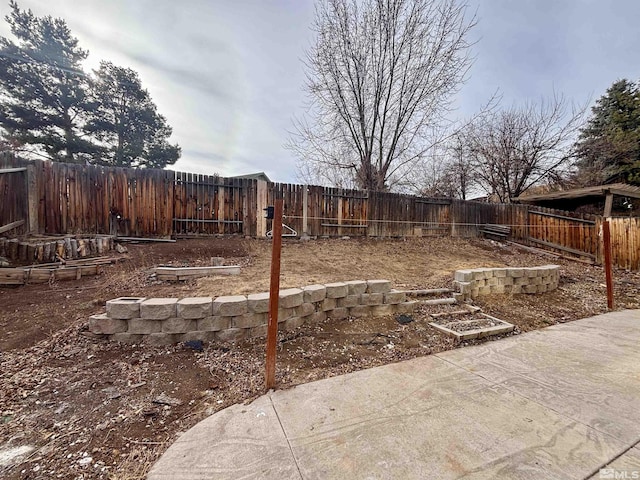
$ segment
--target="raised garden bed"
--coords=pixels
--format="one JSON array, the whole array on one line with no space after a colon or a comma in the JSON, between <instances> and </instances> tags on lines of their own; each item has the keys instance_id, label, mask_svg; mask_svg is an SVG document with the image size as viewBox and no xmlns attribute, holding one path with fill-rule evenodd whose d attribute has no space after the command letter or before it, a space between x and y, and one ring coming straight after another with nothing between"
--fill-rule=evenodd
<instances>
[{"instance_id":1,"label":"raised garden bed","mask_svg":"<svg viewBox=\"0 0 640 480\"><path fill-rule=\"evenodd\" d=\"M444 315L438 316L429 324L434 328L459 340L469 340L507 333L513 331L514 325L483 313L473 313L462 317L451 315Z\"/></svg>"}]
</instances>

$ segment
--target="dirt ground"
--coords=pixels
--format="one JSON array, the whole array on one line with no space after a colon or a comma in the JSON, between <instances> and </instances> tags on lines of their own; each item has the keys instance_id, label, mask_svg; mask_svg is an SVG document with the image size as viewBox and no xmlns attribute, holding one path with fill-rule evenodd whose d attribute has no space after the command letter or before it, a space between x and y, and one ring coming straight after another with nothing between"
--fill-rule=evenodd
<instances>
[{"instance_id":1,"label":"dirt ground","mask_svg":"<svg viewBox=\"0 0 640 480\"><path fill-rule=\"evenodd\" d=\"M142 479L156 458L169 446L176 436L210 414L235 403L248 401L264 393L264 339L256 339L236 345L212 343L199 352L182 345L163 347L121 345L95 338L86 330L89 315L103 312L106 300L120 296L188 296L250 293L268 290L271 247L268 241L237 238L180 240L174 244L128 245L129 252L100 276L49 284L0 289L0 477L10 479L70 478L83 479ZM346 280L382 278L392 280L396 288L423 288L450 287L454 269L493 266L529 266L557 263L561 265L560 288L542 295L495 295L475 302L484 312L517 325L513 335L556 323L574 320L607 311L603 269L569 260L556 260L490 241L439 238L405 240L351 240L284 241L281 284L283 288ZM277 374L278 388L289 388L302 383L479 342L458 343L429 326L430 314L459 306L421 307L410 324L399 324L396 318L330 320L279 334ZM161 264L208 265L212 256L223 256L226 264L242 265L240 276L207 278L181 283L158 282L153 275L153 267ZM640 308L640 274L616 271L616 308ZM26 446L33 448L17 461L7 460L8 449Z\"/></svg>"}]
</instances>

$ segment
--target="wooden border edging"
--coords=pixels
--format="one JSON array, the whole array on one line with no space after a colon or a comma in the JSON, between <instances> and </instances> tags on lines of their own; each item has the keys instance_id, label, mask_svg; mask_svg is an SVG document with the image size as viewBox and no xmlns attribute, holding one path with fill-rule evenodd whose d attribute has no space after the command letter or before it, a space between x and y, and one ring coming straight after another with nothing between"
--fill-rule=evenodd
<instances>
[{"instance_id":1,"label":"wooden border edging","mask_svg":"<svg viewBox=\"0 0 640 480\"><path fill-rule=\"evenodd\" d=\"M185 280L202 277L216 275L239 275L241 271L240 266L232 265L234 266L215 266L193 267L175 267L167 266L154 268L157 280L170 280L174 281Z\"/></svg>"},{"instance_id":2,"label":"wooden border edging","mask_svg":"<svg viewBox=\"0 0 640 480\"><path fill-rule=\"evenodd\" d=\"M536 243L552 248L568 252L576 255L590 258L595 260L596 255L585 252L549 242L548 242L531 237L528 237L527 240Z\"/></svg>"}]
</instances>

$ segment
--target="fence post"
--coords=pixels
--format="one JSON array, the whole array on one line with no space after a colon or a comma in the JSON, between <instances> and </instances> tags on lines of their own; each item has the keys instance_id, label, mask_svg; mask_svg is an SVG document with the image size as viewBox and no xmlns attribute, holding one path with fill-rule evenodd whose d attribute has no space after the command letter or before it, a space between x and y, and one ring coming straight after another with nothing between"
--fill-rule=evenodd
<instances>
[{"instance_id":1,"label":"fence post","mask_svg":"<svg viewBox=\"0 0 640 480\"><path fill-rule=\"evenodd\" d=\"M268 197L267 186L267 182L263 180L257 180L257 184L256 188L257 192L257 198L256 231L256 235L258 238L266 236L267 228L267 221L263 213L264 209L267 207Z\"/></svg>"},{"instance_id":2,"label":"fence post","mask_svg":"<svg viewBox=\"0 0 640 480\"><path fill-rule=\"evenodd\" d=\"M254 182L248 179L241 179L240 183L242 187L242 225L242 233L245 237L249 235L250 228L248 220L249 210L248 202L249 196L249 190Z\"/></svg>"},{"instance_id":3,"label":"fence post","mask_svg":"<svg viewBox=\"0 0 640 480\"><path fill-rule=\"evenodd\" d=\"M456 200L454 198L448 206L449 214L449 221L450 237L456 237L457 235L456 221L457 221L456 213L459 209L456 204ZM456 207L453 206L456 205Z\"/></svg>"},{"instance_id":4,"label":"fence post","mask_svg":"<svg viewBox=\"0 0 640 480\"><path fill-rule=\"evenodd\" d=\"M307 236L308 232L308 185L304 183L303 188L303 217L302 234Z\"/></svg>"},{"instance_id":5,"label":"fence post","mask_svg":"<svg viewBox=\"0 0 640 480\"><path fill-rule=\"evenodd\" d=\"M614 299L613 292L612 263L612 258L610 234L610 227L608 219L604 219L603 224L604 259L605 274L606 278L607 298L607 303L609 311L613 309L613 303Z\"/></svg>"},{"instance_id":6,"label":"fence post","mask_svg":"<svg viewBox=\"0 0 640 480\"><path fill-rule=\"evenodd\" d=\"M39 228L38 221L38 211L39 207L37 181L35 166L32 164L28 164L26 172L27 202L27 219L28 223L27 228L27 233L38 233Z\"/></svg>"}]
</instances>

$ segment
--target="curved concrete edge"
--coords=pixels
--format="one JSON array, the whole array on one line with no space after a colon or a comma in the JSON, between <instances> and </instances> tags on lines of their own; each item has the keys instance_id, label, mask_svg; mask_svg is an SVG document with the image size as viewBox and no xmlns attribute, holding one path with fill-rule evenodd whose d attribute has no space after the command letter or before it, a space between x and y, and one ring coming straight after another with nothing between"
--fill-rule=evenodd
<instances>
[{"instance_id":1,"label":"curved concrete edge","mask_svg":"<svg viewBox=\"0 0 640 480\"><path fill-rule=\"evenodd\" d=\"M635 466L640 428L640 310L611 313L559 325L496 341L322 380L265 395L249 405L234 405L208 418L185 433L164 454L149 473L148 479L258 478L262 479L427 478L498 478L519 479L542 478L589 478L606 465Z\"/></svg>"},{"instance_id":2,"label":"curved concrete edge","mask_svg":"<svg viewBox=\"0 0 640 480\"><path fill-rule=\"evenodd\" d=\"M223 478L268 478L301 479L294 458L269 396L262 396L249 405L233 405L205 419L183 434L169 449L154 466L148 475L148 479L177 480Z\"/></svg>"}]
</instances>

